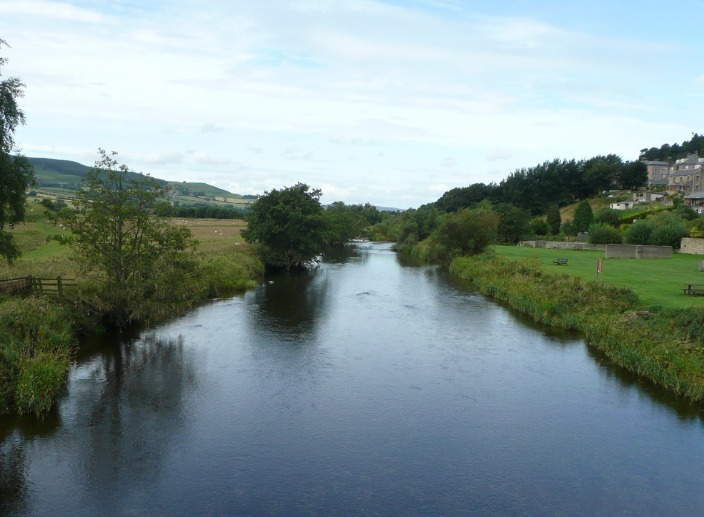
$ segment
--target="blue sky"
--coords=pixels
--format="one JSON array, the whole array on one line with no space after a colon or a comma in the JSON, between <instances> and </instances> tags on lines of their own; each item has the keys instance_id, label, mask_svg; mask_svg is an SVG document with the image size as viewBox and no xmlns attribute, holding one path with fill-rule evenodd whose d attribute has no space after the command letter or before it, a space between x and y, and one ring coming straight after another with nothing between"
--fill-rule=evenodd
<instances>
[{"instance_id":1,"label":"blue sky","mask_svg":"<svg viewBox=\"0 0 704 517\"><path fill-rule=\"evenodd\" d=\"M641 148L688 140L693 132L703 133L704 107L704 1L570 1L348 0L90 1L0 0L0 37L11 44L0 51L9 60L2 75L20 77L27 85L21 104L28 121L15 135L23 154L94 163L98 148L118 151L120 161L135 170L170 180L202 181L245 195L303 182L323 190L323 202L371 203L408 209L435 200L447 190L477 182L499 181L515 170L556 158L584 158L613 152L633 161Z\"/></svg>"}]
</instances>

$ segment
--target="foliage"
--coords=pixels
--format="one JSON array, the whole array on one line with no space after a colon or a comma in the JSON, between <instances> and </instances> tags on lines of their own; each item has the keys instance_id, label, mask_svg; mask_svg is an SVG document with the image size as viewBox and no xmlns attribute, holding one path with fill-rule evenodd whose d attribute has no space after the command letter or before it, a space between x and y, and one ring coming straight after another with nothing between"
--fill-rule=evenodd
<instances>
[{"instance_id":1,"label":"foliage","mask_svg":"<svg viewBox=\"0 0 704 517\"><path fill-rule=\"evenodd\" d=\"M263 259L266 266L270 268L298 268L303 267L322 253L325 245L326 230L322 207L319 201L322 194L319 189L312 189L307 185L298 182L295 186L264 193L252 206L248 220L248 228L241 233L248 243L260 243L262 247Z\"/></svg>"},{"instance_id":2,"label":"foliage","mask_svg":"<svg viewBox=\"0 0 704 517\"><path fill-rule=\"evenodd\" d=\"M497 186L493 184L487 185L480 183L476 183L467 187L459 188L454 188L444 193L435 203L435 207L440 211L449 213L454 212L462 208L467 208L472 207L486 199L495 199L494 193L497 191Z\"/></svg>"},{"instance_id":3,"label":"foliage","mask_svg":"<svg viewBox=\"0 0 704 517\"><path fill-rule=\"evenodd\" d=\"M342 202L336 202L325 208L323 213L326 224L326 242L330 245L340 245L354 238L364 236L367 228L374 223L381 221L381 216L378 210L373 206L369 204L361 205L346 205Z\"/></svg>"},{"instance_id":4,"label":"foliage","mask_svg":"<svg viewBox=\"0 0 704 517\"><path fill-rule=\"evenodd\" d=\"M235 247L224 252L203 254L199 255L199 274L202 296L215 297L220 296L225 293L229 293L255 287L257 282L264 274L263 264L258 260L250 250L244 250L239 247Z\"/></svg>"},{"instance_id":5,"label":"foliage","mask_svg":"<svg viewBox=\"0 0 704 517\"><path fill-rule=\"evenodd\" d=\"M598 222L607 224L611 225L615 227L620 227L622 220L622 216L621 211L609 208L605 208L600 210L596 213L594 218Z\"/></svg>"},{"instance_id":6,"label":"foliage","mask_svg":"<svg viewBox=\"0 0 704 517\"><path fill-rule=\"evenodd\" d=\"M568 236L572 236L576 235L573 225L571 220L567 220L561 224L560 233L565 235Z\"/></svg>"},{"instance_id":7,"label":"foliage","mask_svg":"<svg viewBox=\"0 0 704 517\"><path fill-rule=\"evenodd\" d=\"M699 217L696 211L690 206L686 205L682 203L677 206L674 210L674 212L677 216L686 221L691 221L696 219Z\"/></svg>"},{"instance_id":8,"label":"foliage","mask_svg":"<svg viewBox=\"0 0 704 517\"><path fill-rule=\"evenodd\" d=\"M589 242L593 244L621 244L622 238L618 230L612 225L605 223L596 222L591 224L588 230L589 234Z\"/></svg>"},{"instance_id":9,"label":"foliage","mask_svg":"<svg viewBox=\"0 0 704 517\"><path fill-rule=\"evenodd\" d=\"M666 259L603 259L604 251L575 251L560 249L533 248L526 246L496 246L492 248L498 257L514 260L523 260L528 258L538 261L549 271L557 270L552 261L560 256L569 259L569 266L562 269L563 273L592 281L595 277L595 268L597 260L601 257L603 268L598 280L608 285L625 286L632 290L639 296L643 307L658 307L679 308L695 306L704 306L704 297L696 297L684 295L682 289L689 283L697 281L700 256L677 253Z\"/></svg>"},{"instance_id":10,"label":"foliage","mask_svg":"<svg viewBox=\"0 0 704 517\"><path fill-rule=\"evenodd\" d=\"M545 218L541 217L536 217L530 220L530 228L531 232L537 236L548 236L551 232L551 228ZM559 232L559 226L558 229Z\"/></svg>"},{"instance_id":11,"label":"foliage","mask_svg":"<svg viewBox=\"0 0 704 517\"><path fill-rule=\"evenodd\" d=\"M624 237L624 241L626 244L637 245L645 245L651 243L652 226L650 222L644 219L639 219L630 226L626 231Z\"/></svg>"},{"instance_id":12,"label":"foliage","mask_svg":"<svg viewBox=\"0 0 704 517\"><path fill-rule=\"evenodd\" d=\"M572 223L572 231L576 233L583 232L587 232L593 221L593 214L591 206L588 200L584 199L578 205Z\"/></svg>"},{"instance_id":13,"label":"foliage","mask_svg":"<svg viewBox=\"0 0 704 517\"><path fill-rule=\"evenodd\" d=\"M437 229L431 237L431 241L436 249L434 253L436 259L442 262L447 262L454 257L466 255L474 255L482 252L490 244L496 241L499 224L499 216L495 212L482 208L475 209L463 209L443 217Z\"/></svg>"},{"instance_id":14,"label":"foliage","mask_svg":"<svg viewBox=\"0 0 704 517\"><path fill-rule=\"evenodd\" d=\"M15 151L14 134L17 126L25 123L25 117L23 112L17 104L17 99L22 97L24 93L24 84L17 78L8 78L0 82L0 255L10 263L21 255L20 249L15 242L12 234L6 230L6 226L11 227L24 219L25 213L26 190L34 184L34 177L32 168L26 158L19 156L10 156ZM5 58L0 57L0 70L6 62ZM7 43L0 39L0 48Z\"/></svg>"},{"instance_id":15,"label":"foliage","mask_svg":"<svg viewBox=\"0 0 704 517\"><path fill-rule=\"evenodd\" d=\"M584 181L586 185L591 193L599 193L610 189L614 184L617 176L623 165L621 158L612 154L605 156L597 156L588 160L585 164Z\"/></svg>"},{"instance_id":16,"label":"foliage","mask_svg":"<svg viewBox=\"0 0 704 517\"><path fill-rule=\"evenodd\" d=\"M616 180L620 187L621 188L627 190L636 189L641 187L647 185L648 179L647 165L638 159L637 161L627 162L622 165L616 176Z\"/></svg>"},{"instance_id":17,"label":"foliage","mask_svg":"<svg viewBox=\"0 0 704 517\"><path fill-rule=\"evenodd\" d=\"M673 161L677 159L683 158L690 154L697 154L700 156L704 155L704 135L699 135L694 133L691 139L680 144L664 144L659 148L652 147L648 149L642 149L640 153L640 159L644 160L659 161Z\"/></svg>"},{"instance_id":18,"label":"foliage","mask_svg":"<svg viewBox=\"0 0 704 517\"><path fill-rule=\"evenodd\" d=\"M155 293L158 277L163 285L166 273L180 276L192 269L192 259L187 252L193 250L195 243L188 228L173 225L157 215L161 198L165 195L165 187L148 176L141 175L128 179L128 168L117 161L101 149L101 158L85 177L85 189L78 194L74 202L76 210L65 209L58 214L57 221L72 232L66 239L73 252L73 256L86 274L95 274L103 283L103 301L107 303L107 314L120 324L130 321L135 315L135 309L141 299L150 297Z\"/></svg>"},{"instance_id":19,"label":"foliage","mask_svg":"<svg viewBox=\"0 0 704 517\"><path fill-rule=\"evenodd\" d=\"M450 270L461 277L471 279L481 292L504 302L540 322L569 329L579 330L585 333L588 343L601 351L616 364L665 388L673 393L698 402L704 401L704 350L701 330L704 326L704 310L697 308L674 311L668 310L638 311L638 298L631 290L589 282L563 274L548 274L537 261L511 261L493 257L472 257L454 260Z\"/></svg>"},{"instance_id":20,"label":"foliage","mask_svg":"<svg viewBox=\"0 0 704 517\"><path fill-rule=\"evenodd\" d=\"M38 414L49 410L56 395L65 381L74 345L73 331L71 321L64 309L41 298L28 297L9 300L0 305L0 414L12 412Z\"/></svg>"},{"instance_id":21,"label":"foliage","mask_svg":"<svg viewBox=\"0 0 704 517\"><path fill-rule=\"evenodd\" d=\"M411 245L428 238L437 227L441 219L441 214L433 205L426 205L416 209L411 209L403 212L391 213L384 213L382 217L382 221L374 226L372 233L383 237L382 240L391 240L397 243Z\"/></svg>"},{"instance_id":22,"label":"foliage","mask_svg":"<svg viewBox=\"0 0 704 517\"><path fill-rule=\"evenodd\" d=\"M501 203L494 208L499 215L500 219L498 227L498 243L514 244L529 237L531 232L530 223L530 213L526 210L521 209L508 203Z\"/></svg>"},{"instance_id":23,"label":"foliage","mask_svg":"<svg viewBox=\"0 0 704 517\"><path fill-rule=\"evenodd\" d=\"M560 211L558 205L553 203L549 206L546 214L547 224L549 225L551 233L554 235L560 234L560 229L562 222Z\"/></svg>"},{"instance_id":24,"label":"foliage","mask_svg":"<svg viewBox=\"0 0 704 517\"><path fill-rule=\"evenodd\" d=\"M668 212L663 212L652 217L648 220L652 225L652 231L650 244L662 246L671 246L675 249L680 249L681 239L687 235L687 227L685 222L675 214Z\"/></svg>"}]
</instances>

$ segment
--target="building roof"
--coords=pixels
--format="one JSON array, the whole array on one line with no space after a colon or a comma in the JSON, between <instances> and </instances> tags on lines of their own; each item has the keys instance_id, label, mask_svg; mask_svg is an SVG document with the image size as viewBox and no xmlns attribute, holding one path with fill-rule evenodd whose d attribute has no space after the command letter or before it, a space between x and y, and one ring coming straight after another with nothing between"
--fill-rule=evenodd
<instances>
[{"instance_id":1,"label":"building roof","mask_svg":"<svg viewBox=\"0 0 704 517\"><path fill-rule=\"evenodd\" d=\"M694 192L688 195L684 196L685 199L704 199L704 191L700 191L698 192Z\"/></svg>"},{"instance_id":2,"label":"building roof","mask_svg":"<svg viewBox=\"0 0 704 517\"><path fill-rule=\"evenodd\" d=\"M661 178L657 179L653 178L655 179L649 179L648 182L651 185L663 185L663 186L668 184L668 182L667 178Z\"/></svg>"}]
</instances>

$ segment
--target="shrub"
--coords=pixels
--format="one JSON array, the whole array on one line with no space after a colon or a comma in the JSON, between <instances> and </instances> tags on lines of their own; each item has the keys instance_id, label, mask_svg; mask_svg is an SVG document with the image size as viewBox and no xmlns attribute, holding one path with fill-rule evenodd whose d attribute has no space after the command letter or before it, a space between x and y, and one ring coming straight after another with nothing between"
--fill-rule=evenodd
<instances>
[{"instance_id":1,"label":"shrub","mask_svg":"<svg viewBox=\"0 0 704 517\"><path fill-rule=\"evenodd\" d=\"M589 228L589 242L593 244L621 244L622 240L620 233L616 228L609 224L601 223L593 223Z\"/></svg>"},{"instance_id":2,"label":"shrub","mask_svg":"<svg viewBox=\"0 0 704 517\"><path fill-rule=\"evenodd\" d=\"M641 245L649 244L650 242L652 231L652 225L648 220L640 219L626 230L624 239L626 244Z\"/></svg>"},{"instance_id":3,"label":"shrub","mask_svg":"<svg viewBox=\"0 0 704 517\"><path fill-rule=\"evenodd\" d=\"M72 323L65 310L43 298L30 297L23 299L15 299L9 300L0 305L0 413L8 413L14 410L20 413L41 413L49 409L64 382L69 367L74 343Z\"/></svg>"}]
</instances>

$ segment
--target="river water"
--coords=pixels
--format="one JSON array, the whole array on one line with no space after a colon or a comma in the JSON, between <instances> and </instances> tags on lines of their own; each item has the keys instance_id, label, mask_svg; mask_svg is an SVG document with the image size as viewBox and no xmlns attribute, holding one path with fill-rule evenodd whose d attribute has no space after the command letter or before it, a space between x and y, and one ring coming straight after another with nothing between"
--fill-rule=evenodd
<instances>
[{"instance_id":1,"label":"river water","mask_svg":"<svg viewBox=\"0 0 704 517\"><path fill-rule=\"evenodd\" d=\"M407 265L384 245L370 244L328 260L313 274L275 277L243 296L215 301L179 319L136 336L84 345L56 410L42 420L9 418L0 420L0 515L585 515L701 515L704 510L704 422L701 411L625 374L587 347L581 337L538 328L436 268Z\"/></svg>"}]
</instances>

